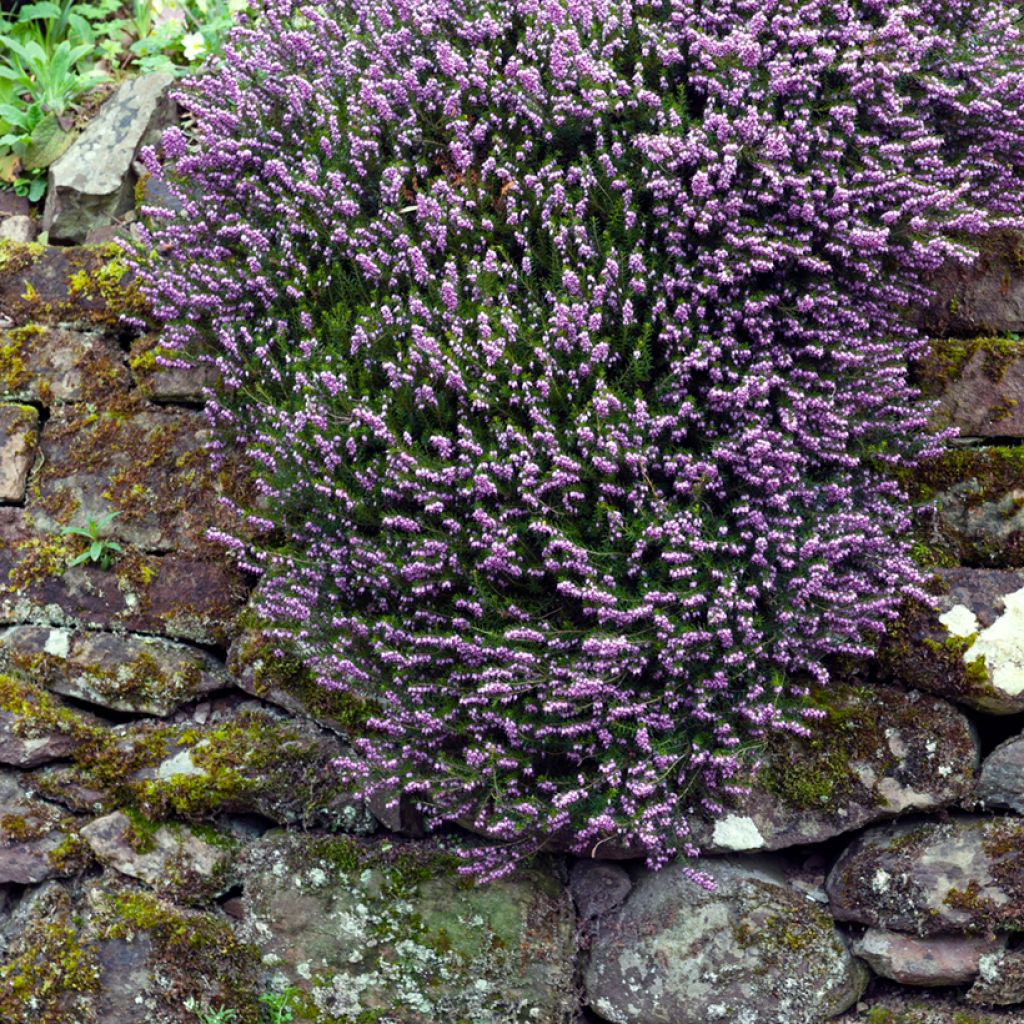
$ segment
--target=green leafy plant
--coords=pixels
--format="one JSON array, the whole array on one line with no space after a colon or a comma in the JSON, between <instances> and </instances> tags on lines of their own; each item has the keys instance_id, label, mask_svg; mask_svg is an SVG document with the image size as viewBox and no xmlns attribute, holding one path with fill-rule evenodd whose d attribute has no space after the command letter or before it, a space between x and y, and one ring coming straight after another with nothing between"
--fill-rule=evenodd
<instances>
[{"instance_id":1,"label":"green leafy plant","mask_svg":"<svg viewBox=\"0 0 1024 1024\"><path fill-rule=\"evenodd\" d=\"M216 1009L202 1006L195 998L190 997L186 1000L184 1005L186 1009L195 1014L199 1024L233 1024L237 1019L236 1010L223 1006Z\"/></svg>"},{"instance_id":2,"label":"green leafy plant","mask_svg":"<svg viewBox=\"0 0 1024 1024\"><path fill-rule=\"evenodd\" d=\"M299 990L292 986L290 986L281 991L265 993L258 998L266 1011L266 1024L291 1024L295 1019L295 1013L292 1007L294 997L298 994Z\"/></svg>"},{"instance_id":3,"label":"green leafy plant","mask_svg":"<svg viewBox=\"0 0 1024 1024\"><path fill-rule=\"evenodd\" d=\"M119 544L101 535L102 531L120 514L116 511L107 513L96 519L90 516L85 527L63 527L60 532L62 536L80 536L89 542L85 550L76 556L68 563L69 568L89 562L98 564L100 568L106 570L112 566L114 553L120 553L124 550Z\"/></svg>"}]
</instances>

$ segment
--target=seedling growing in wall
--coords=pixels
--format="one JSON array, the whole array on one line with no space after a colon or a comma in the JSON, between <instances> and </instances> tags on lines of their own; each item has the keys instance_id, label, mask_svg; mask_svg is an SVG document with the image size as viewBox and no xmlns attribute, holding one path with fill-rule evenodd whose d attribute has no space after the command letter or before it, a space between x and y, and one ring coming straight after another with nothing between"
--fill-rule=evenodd
<instances>
[{"instance_id":1,"label":"seedling growing in wall","mask_svg":"<svg viewBox=\"0 0 1024 1024\"><path fill-rule=\"evenodd\" d=\"M120 544L100 535L120 513L115 511L106 513L98 518L89 517L85 527L65 527L60 530L62 536L79 536L88 541L88 546L68 563L68 567L74 567L88 562L99 565L101 569L107 570L112 566L114 553L121 553L123 549Z\"/></svg>"}]
</instances>

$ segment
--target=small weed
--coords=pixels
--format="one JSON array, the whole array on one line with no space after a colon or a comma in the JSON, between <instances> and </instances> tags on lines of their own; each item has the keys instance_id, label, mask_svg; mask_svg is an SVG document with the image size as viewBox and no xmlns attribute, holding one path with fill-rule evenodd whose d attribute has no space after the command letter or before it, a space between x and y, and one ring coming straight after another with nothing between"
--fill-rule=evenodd
<instances>
[{"instance_id":1,"label":"small weed","mask_svg":"<svg viewBox=\"0 0 1024 1024\"><path fill-rule=\"evenodd\" d=\"M205 1008L193 997L189 997L185 1002L185 1009L195 1014L199 1024L233 1024L238 1018L235 1010L224 1006L214 1009L209 1007Z\"/></svg>"},{"instance_id":2,"label":"small weed","mask_svg":"<svg viewBox=\"0 0 1024 1024\"><path fill-rule=\"evenodd\" d=\"M62 536L80 536L89 542L87 548L69 561L68 567L73 567L88 562L98 564L101 569L109 569L113 563L113 554L123 552L121 545L101 535L101 531L105 530L119 513L115 511L106 513L97 519L89 517L85 527L64 527L59 531Z\"/></svg>"}]
</instances>

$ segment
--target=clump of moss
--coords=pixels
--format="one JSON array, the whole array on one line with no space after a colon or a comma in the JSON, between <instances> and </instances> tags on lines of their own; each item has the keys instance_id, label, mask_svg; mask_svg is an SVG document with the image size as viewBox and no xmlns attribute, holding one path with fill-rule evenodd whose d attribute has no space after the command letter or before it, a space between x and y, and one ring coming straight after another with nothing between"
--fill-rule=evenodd
<instances>
[{"instance_id":1,"label":"clump of moss","mask_svg":"<svg viewBox=\"0 0 1024 1024\"><path fill-rule=\"evenodd\" d=\"M12 716L11 728L15 735L25 738L33 738L55 732L60 732L84 740L96 734L97 730L43 689L29 681L0 672L0 711L6 712Z\"/></svg>"},{"instance_id":2,"label":"clump of moss","mask_svg":"<svg viewBox=\"0 0 1024 1024\"><path fill-rule=\"evenodd\" d=\"M319 823L357 831L371 829L370 819L347 802L348 789L326 762L318 737L262 710L244 710L225 721L208 726L156 725L92 735L75 750L73 767L41 783L57 792L70 783L102 793L105 809L132 808L156 822L177 818L190 822L210 821L226 811L257 811L281 822ZM172 756L183 756L181 771L163 775L156 770Z\"/></svg>"},{"instance_id":3,"label":"clump of moss","mask_svg":"<svg viewBox=\"0 0 1024 1024\"><path fill-rule=\"evenodd\" d=\"M7 962L0 967L0 1018L7 1024L62 1024L81 1019L78 1014L99 986L100 970L94 943L84 940L71 912L70 900L60 891L52 900L54 905L46 920L33 920L24 933L16 937Z\"/></svg>"},{"instance_id":4,"label":"clump of moss","mask_svg":"<svg viewBox=\"0 0 1024 1024\"><path fill-rule=\"evenodd\" d=\"M1012 362L1024 356L1024 342L1016 335L1002 335L968 339L944 338L933 340L930 352L919 364L916 370L916 376L926 396L933 397L941 395L948 383L959 378L968 364L979 352L983 354L982 366L986 376L995 383L999 382Z\"/></svg>"},{"instance_id":5,"label":"clump of moss","mask_svg":"<svg viewBox=\"0 0 1024 1024\"><path fill-rule=\"evenodd\" d=\"M833 806L856 782L850 770L850 759L878 755L877 719L867 711L873 699L871 692L854 686L814 690L807 699L808 705L824 713L824 718L816 722L813 735L807 738L778 734L770 740L764 752L764 762L758 777L759 783L794 807L809 809Z\"/></svg>"}]
</instances>

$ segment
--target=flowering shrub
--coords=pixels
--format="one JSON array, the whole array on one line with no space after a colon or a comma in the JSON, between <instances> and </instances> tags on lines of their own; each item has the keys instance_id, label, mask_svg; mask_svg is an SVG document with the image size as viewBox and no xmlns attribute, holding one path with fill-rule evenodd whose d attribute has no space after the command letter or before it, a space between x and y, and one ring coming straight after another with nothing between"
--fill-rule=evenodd
<instances>
[{"instance_id":1,"label":"flowering shrub","mask_svg":"<svg viewBox=\"0 0 1024 1024\"><path fill-rule=\"evenodd\" d=\"M223 537L260 576L259 610L324 683L376 701L380 710L342 768L363 788L413 796L432 826L454 821L501 841L472 866L492 875L555 835L581 853L609 840L646 850L651 864L695 850L688 822L736 783L738 769L773 730L807 731L816 713L800 704L809 682L826 683L829 656L865 653L920 579L908 555L906 498L887 474L933 445L906 372L921 341L900 315L925 296L922 275L948 257L970 259L970 239L993 225L1019 225L1024 191L1024 54L1013 5L990 0L718 0L316 0L268 0L261 22L235 32L224 69L185 90L199 142L173 129L162 140L185 211L155 216L138 268L171 345L208 347L225 381L211 415L252 457L261 504L238 512L256 541Z\"/></svg>"}]
</instances>

